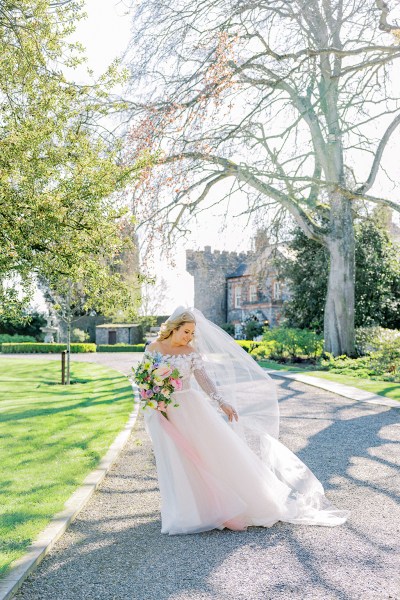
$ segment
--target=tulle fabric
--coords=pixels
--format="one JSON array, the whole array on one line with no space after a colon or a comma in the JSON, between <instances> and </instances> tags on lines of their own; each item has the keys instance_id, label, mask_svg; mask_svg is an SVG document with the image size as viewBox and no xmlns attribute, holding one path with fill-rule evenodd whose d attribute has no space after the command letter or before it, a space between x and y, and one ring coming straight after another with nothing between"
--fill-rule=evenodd
<instances>
[{"instance_id":1,"label":"tulle fabric","mask_svg":"<svg viewBox=\"0 0 400 600\"><path fill-rule=\"evenodd\" d=\"M241 348L233 338L216 325L207 319L197 308L190 309L196 320L195 337L192 345L202 357L207 374L214 383L220 395L235 408L240 416L240 427L237 432L245 441L249 440L253 449L261 458L265 442L264 435L267 434L277 439L279 435L279 409L276 386L271 378L256 362L250 355ZM174 314L188 310L178 306Z\"/></svg>"},{"instance_id":2,"label":"tulle fabric","mask_svg":"<svg viewBox=\"0 0 400 600\"><path fill-rule=\"evenodd\" d=\"M145 423L152 440L156 459L161 498L162 533L173 535L202 532L216 528L244 529L249 526L270 527L279 520L296 524L334 526L345 522L349 512L336 509L325 497L322 485L302 461L271 435L265 434L262 459L250 449L246 442L209 402L204 394L192 388L175 393L174 398L180 407L168 407L168 420L160 412L150 409L145 409Z\"/></svg>"}]
</instances>

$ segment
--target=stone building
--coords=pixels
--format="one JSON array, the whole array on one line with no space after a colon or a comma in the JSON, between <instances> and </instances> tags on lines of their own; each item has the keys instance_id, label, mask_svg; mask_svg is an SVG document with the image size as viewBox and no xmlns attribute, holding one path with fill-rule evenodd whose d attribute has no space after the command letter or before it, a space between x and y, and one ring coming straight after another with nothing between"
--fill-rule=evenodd
<instances>
[{"instance_id":1,"label":"stone building","mask_svg":"<svg viewBox=\"0 0 400 600\"><path fill-rule=\"evenodd\" d=\"M290 296L289 290L286 283L279 279L277 270L274 264L274 258L280 254L286 254L285 248L278 245L265 248L259 255L255 254L250 261L242 263L236 271L226 276L227 301L227 312L226 321L235 325L235 336L240 336L243 324L251 318L271 326L277 326L281 320L283 304Z\"/></svg>"},{"instance_id":2,"label":"stone building","mask_svg":"<svg viewBox=\"0 0 400 600\"><path fill-rule=\"evenodd\" d=\"M198 251L186 250L186 269L190 274L194 276L194 304L196 308L200 309L207 318L220 325L227 322L227 291L226 278L229 273L232 273L238 269L240 265L247 261L251 260L252 253L240 253L215 250L213 253L210 246L206 246L203 251Z\"/></svg>"},{"instance_id":3,"label":"stone building","mask_svg":"<svg viewBox=\"0 0 400 600\"><path fill-rule=\"evenodd\" d=\"M135 344L142 342L142 330L139 324L103 324L96 326L96 345Z\"/></svg>"},{"instance_id":4,"label":"stone building","mask_svg":"<svg viewBox=\"0 0 400 600\"><path fill-rule=\"evenodd\" d=\"M211 251L211 247L206 246L204 251L187 250L186 255L186 269L194 278L194 305L204 313L206 317L219 325L230 323L235 324L235 333L239 338L244 323L251 319L274 326L279 324L284 301L288 299L290 294L286 283L279 280L274 260L277 254L288 254L284 245L271 245L263 232L259 232L255 238L255 251L244 253Z\"/></svg>"}]
</instances>

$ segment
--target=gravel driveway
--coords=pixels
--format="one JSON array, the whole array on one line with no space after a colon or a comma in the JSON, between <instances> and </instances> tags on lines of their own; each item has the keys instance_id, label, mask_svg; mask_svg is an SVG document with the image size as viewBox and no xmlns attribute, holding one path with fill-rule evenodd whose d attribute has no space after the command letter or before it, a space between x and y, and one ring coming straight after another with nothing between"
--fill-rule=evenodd
<instances>
[{"instance_id":1,"label":"gravel driveway","mask_svg":"<svg viewBox=\"0 0 400 600\"><path fill-rule=\"evenodd\" d=\"M339 507L352 510L351 518L345 525L334 528L301 526L279 523L269 529L251 528L246 532L215 531L192 535L169 537L160 533L159 496L155 466L150 443L140 417L130 440L110 474L74 523L17 594L18 600L211 600L352 599L367 600L400 599L400 515L398 492L400 488L399 413L397 409L359 403L292 381L276 379L279 385L282 421L281 440L301 457L323 482L329 497Z\"/></svg>"}]
</instances>

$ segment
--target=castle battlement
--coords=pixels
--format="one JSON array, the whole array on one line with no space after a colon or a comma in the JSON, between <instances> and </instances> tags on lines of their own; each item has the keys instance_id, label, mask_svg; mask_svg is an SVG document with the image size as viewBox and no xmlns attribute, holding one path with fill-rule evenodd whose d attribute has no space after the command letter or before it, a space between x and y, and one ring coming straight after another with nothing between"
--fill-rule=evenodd
<instances>
[{"instance_id":1,"label":"castle battlement","mask_svg":"<svg viewBox=\"0 0 400 600\"><path fill-rule=\"evenodd\" d=\"M187 271L193 275L192 271L204 268L207 266L213 268L220 268L225 271L228 269L235 270L240 263L248 261L254 258L254 251L243 252L229 251L211 250L211 246L205 246L203 250L186 250L186 263Z\"/></svg>"}]
</instances>

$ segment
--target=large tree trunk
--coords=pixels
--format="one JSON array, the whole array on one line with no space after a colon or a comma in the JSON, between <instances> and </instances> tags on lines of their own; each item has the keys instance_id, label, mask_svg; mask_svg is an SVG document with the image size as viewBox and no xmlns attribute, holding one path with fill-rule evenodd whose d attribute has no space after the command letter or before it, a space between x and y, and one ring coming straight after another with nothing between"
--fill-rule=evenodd
<instances>
[{"instance_id":1,"label":"large tree trunk","mask_svg":"<svg viewBox=\"0 0 400 600\"><path fill-rule=\"evenodd\" d=\"M330 253L330 269L324 319L325 350L336 356L344 354L354 355L354 309L355 271L355 245L353 221L350 202L336 194L332 199L331 226L331 233L327 241L328 248Z\"/></svg>"}]
</instances>

